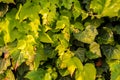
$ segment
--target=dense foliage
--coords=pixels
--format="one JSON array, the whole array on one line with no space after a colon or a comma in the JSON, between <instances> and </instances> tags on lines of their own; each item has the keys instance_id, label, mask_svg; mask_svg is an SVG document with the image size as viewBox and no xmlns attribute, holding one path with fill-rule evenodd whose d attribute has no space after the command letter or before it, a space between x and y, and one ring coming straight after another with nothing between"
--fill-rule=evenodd
<instances>
[{"instance_id":1,"label":"dense foliage","mask_svg":"<svg viewBox=\"0 0 120 80\"><path fill-rule=\"evenodd\" d=\"M0 0L0 80L120 80L120 22L120 0Z\"/></svg>"}]
</instances>

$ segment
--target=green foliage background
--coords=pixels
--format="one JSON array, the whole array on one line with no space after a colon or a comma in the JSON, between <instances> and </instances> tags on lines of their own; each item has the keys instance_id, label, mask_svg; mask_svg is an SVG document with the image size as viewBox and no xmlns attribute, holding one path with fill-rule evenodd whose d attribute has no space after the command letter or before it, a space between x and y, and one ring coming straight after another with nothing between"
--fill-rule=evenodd
<instances>
[{"instance_id":1,"label":"green foliage background","mask_svg":"<svg viewBox=\"0 0 120 80\"><path fill-rule=\"evenodd\" d=\"M119 71L120 65L120 0L0 0L0 80L120 80L120 69Z\"/></svg>"}]
</instances>

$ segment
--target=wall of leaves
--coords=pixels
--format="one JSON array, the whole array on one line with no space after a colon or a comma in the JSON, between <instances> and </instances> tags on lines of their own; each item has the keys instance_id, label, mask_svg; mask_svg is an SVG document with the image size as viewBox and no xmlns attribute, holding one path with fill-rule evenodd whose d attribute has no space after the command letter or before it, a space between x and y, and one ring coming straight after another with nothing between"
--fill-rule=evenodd
<instances>
[{"instance_id":1,"label":"wall of leaves","mask_svg":"<svg viewBox=\"0 0 120 80\"><path fill-rule=\"evenodd\" d=\"M120 0L0 0L0 80L120 80L120 69L119 71L120 65Z\"/></svg>"}]
</instances>

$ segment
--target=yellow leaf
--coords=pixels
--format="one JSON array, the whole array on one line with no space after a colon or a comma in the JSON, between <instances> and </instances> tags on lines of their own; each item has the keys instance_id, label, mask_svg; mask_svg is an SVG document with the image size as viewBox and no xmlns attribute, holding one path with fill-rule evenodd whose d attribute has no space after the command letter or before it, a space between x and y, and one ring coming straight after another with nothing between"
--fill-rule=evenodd
<instances>
[{"instance_id":1,"label":"yellow leaf","mask_svg":"<svg viewBox=\"0 0 120 80\"><path fill-rule=\"evenodd\" d=\"M69 71L71 76L72 76L76 68L76 66L74 65L72 65L68 67L68 71Z\"/></svg>"}]
</instances>

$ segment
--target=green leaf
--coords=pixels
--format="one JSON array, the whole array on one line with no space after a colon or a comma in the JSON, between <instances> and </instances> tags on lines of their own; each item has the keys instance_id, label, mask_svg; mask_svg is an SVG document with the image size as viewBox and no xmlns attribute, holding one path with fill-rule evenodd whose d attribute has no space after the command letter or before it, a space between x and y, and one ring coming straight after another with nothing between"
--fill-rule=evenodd
<instances>
[{"instance_id":1,"label":"green leaf","mask_svg":"<svg viewBox=\"0 0 120 80\"><path fill-rule=\"evenodd\" d=\"M41 8L39 4L37 3L35 3L28 1L23 5L22 9L20 6L21 10L19 16L21 21L28 18L31 20L33 19L33 20L37 18L38 20L39 18L38 14ZM31 13L31 11L32 11L32 12Z\"/></svg>"},{"instance_id":2,"label":"green leaf","mask_svg":"<svg viewBox=\"0 0 120 80\"><path fill-rule=\"evenodd\" d=\"M63 0L62 4L65 8L70 9L71 9L72 5L72 2L75 0Z\"/></svg>"},{"instance_id":3,"label":"green leaf","mask_svg":"<svg viewBox=\"0 0 120 80\"><path fill-rule=\"evenodd\" d=\"M83 69L83 65L81 61L76 57L73 57L72 59L74 63L74 64L77 68L78 70L82 71Z\"/></svg>"},{"instance_id":4,"label":"green leaf","mask_svg":"<svg viewBox=\"0 0 120 80\"><path fill-rule=\"evenodd\" d=\"M120 70L119 72L120 65L120 61L116 60L117 61L109 61L108 63L110 67L111 75L111 79L109 80L119 80L120 78Z\"/></svg>"},{"instance_id":5,"label":"green leaf","mask_svg":"<svg viewBox=\"0 0 120 80\"><path fill-rule=\"evenodd\" d=\"M9 3L14 3L14 0L0 0L0 2Z\"/></svg>"},{"instance_id":6,"label":"green leaf","mask_svg":"<svg viewBox=\"0 0 120 80\"><path fill-rule=\"evenodd\" d=\"M0 33L0 46L3 46L4 44L3 33Z\"/></svg>"},{"instance_id":7,"label":"green leaf","mask_svg":"<svg viewBox=\"0 0 120 80\"><path fill-rule=\"evenodd\" d=\"M100 47L102 48L101 49L103 53L106 57L106 59L111 59L111 57L113 53L114 47L110 45L104 45Z\"/></svg>"},{"instance_id":8,"label":"green leaf","mask_svg":"<svg viewBox=\"0 0 120 80\"><path fill-rule=\"evenodd\" d=\"M12 71L8 69L6 72L6 76L5 79L15 80L15 77Z\"/></svg>"},{"instance_id":9,"label":"green leaf","mask_svg":"<svg viewBox=\"0 0 120 80\"><path fill-rule=\"evenodd\" d=\"M82 31L75 33L74 31L74 37L79 41L90 44L90 43L94 42L94 40L96 36L98 33L96 29L97 28L92 27L94 26L88 25L90 26L87 26L85 30L81 32Z\"/></svg>"},{"instance_id":10,"label":"green leaf","mask_svg":"<svg viewBox=\"0 0 120 80\"><path fill-rule=\"evenodd\" d=\"M61 16L61 19L57 21L56 25L56 29L62 29L66 27L67 25L68 27L70 23L69 22L69 18L66 16Z\"/></svg>"},{"instance_id":11,"label":"green leaf","mask_svg":"<svg viewBox=\"0 0 120 80\"><path fill-rule=\"evenodd\" d=\"M120 0L115 0L117 1L111 0L92 0L90 5L90 9L93 9L93 12L98 14L99 17L107 16L111 17L118 16L118 13L120 9L119 5L120 7Z\"/></svg>"},{"instance_id":12,"label":"green leaf","mask_svg":"<svg viewBox=\"0 0 120 80\"><path fill-rule=\"evenodd\" d=\"M100 57L101 57L100 45L98 43L94 42L90 44L89 48L92 53Z\"/></svg>"},{"instance_id":13,"label":"green leaf","mask_svg":"<svg viewBox=\"0 0 120 80\"><path fill-rule=\"evenodd\" d=\"M118 59L119 61L120 57L120 52L119 54L120 49L120 45L117 44L115 47L109 45L108 47L108 45L104 46L101 47L104 55L105 55L108 60L113 59Z\"/></svg>"},{"instance_id":14,"label":"green leaf","mask_svg":"<svg viewBox=\"0 0 120 80\"><path fill-rule=\"evenodd\" d=\"M2 17L7 13L8 9L8 5L4 3L0 3L0 17Z\"/></svg>"},{"instance_id":15,"label":"green leaf","mask_svg":"<svg viewBox=\"0 0 120 80\"><path fill-rule=\"evenodd\" d=\"M19 50L15 50L16 51L12 52L11 56L13 65L12 63L12 65L15 71L25 60L23 56L23 54L21 54Z\"/></svg>"},{"instance_id":16,"label":"green leaf","mask_svg":"<svg viewBox=\"0 0 120 80\"><path fill-rule=\"evenodd\" d=\"M44 78L46 71L40 68L41 69L39 69L36 71L31 71L26 74L25 78L27 78L31 80L44 80Z\"/></svg>"},{"instance_id":17,"label":"green leaf","mask_svg":"<svg viewBox=\"0 0 120 80\"><path fill-rule=\"evenodd\" d=\"M78 16L79 18L80 13L81 15L82 9L81 11L81 6L78 0L74 0L73 9L72 10L74 11L72 11L74 18L75 21Z\"/></svg>"},{"instance_id":18,"label":"green leaf","mask_svg":"<svg viewBox=\"0 0 120 80\"><path fill-rule=\"evenodd\" d=\"M53 43L52 39L50 37L47 33L41 32L39 32L39 39L41 42L48 43Z\"/></svg>"},{"instance_id":19,"label":"green leaf","mask_svg":"<svg viewBox=\"0 0 120 80\"><path fill-rule=\"evenodd\" d=\"M82 31L83 31L84 28L82 24L83 23L77 22L74 24L74 27Z\"/></svg>"},{"instance_id":20,"label":"green leaf","mask_svg":"<svg viewBox=\"0 0 120 80\"><path fill-rule=\"evenodd\" d=\"M103 27L103 30L101 29L100 33L97 38L98 43L103 44L113 44L114 42L114 38L113 33L111 29L106 27Z\"/></svg>"},{"instance_id":21,"label":"green leaf","mask_svg":"<svg viewBox=\"0 0 120 80\"><path fill-rule=\"evenodd\" d=\"M0 75L2 73L3 74L6 69L7 71L7 68L11 65L10 60L11 59L0 59Z\"/></svg>"},{"instance_id":22,"label":"green leaf","mask_svg":"<svg viewBox=\"0 0 120 80\"><path fill-rule=\"evenodd\" d=\"M96 70L94 65L90 63L86 63L88 64L85 64L83 74L84 72L84 80L95 80L96 76Z\"/></svg>"},{"instance_id":23,"label":"green leaf","mask_svg":"<svg viewBox=\"0 0 120 80\"><path fill-rule=\"evenodd\" d=\"M85 55L86 49L84 48L79 48L73 53L75 53L75 57L76 55L80 60L82 63L85 59Z\"/></svg>"},{"instance_id":24,"label":"green leaf","mask_svg":"<svg viewBox=\"0 0 120 80\"><path fill-rule=\"evenodd\" d=\"M113 59L119 59L120 61L120 45L116 45L113 51L112 58Z\"/></svg>"},{"instance_id":25,"label":"green leaf","mask_svg":"<svg viewBox=\"0 0 120 80\"><path fill-rule=\"evenodd\" d=\"M117 34L120 34L120 27L119 29L120 25L116 25L113 30L116 31Z\"/></svg>"}]
</instances>

